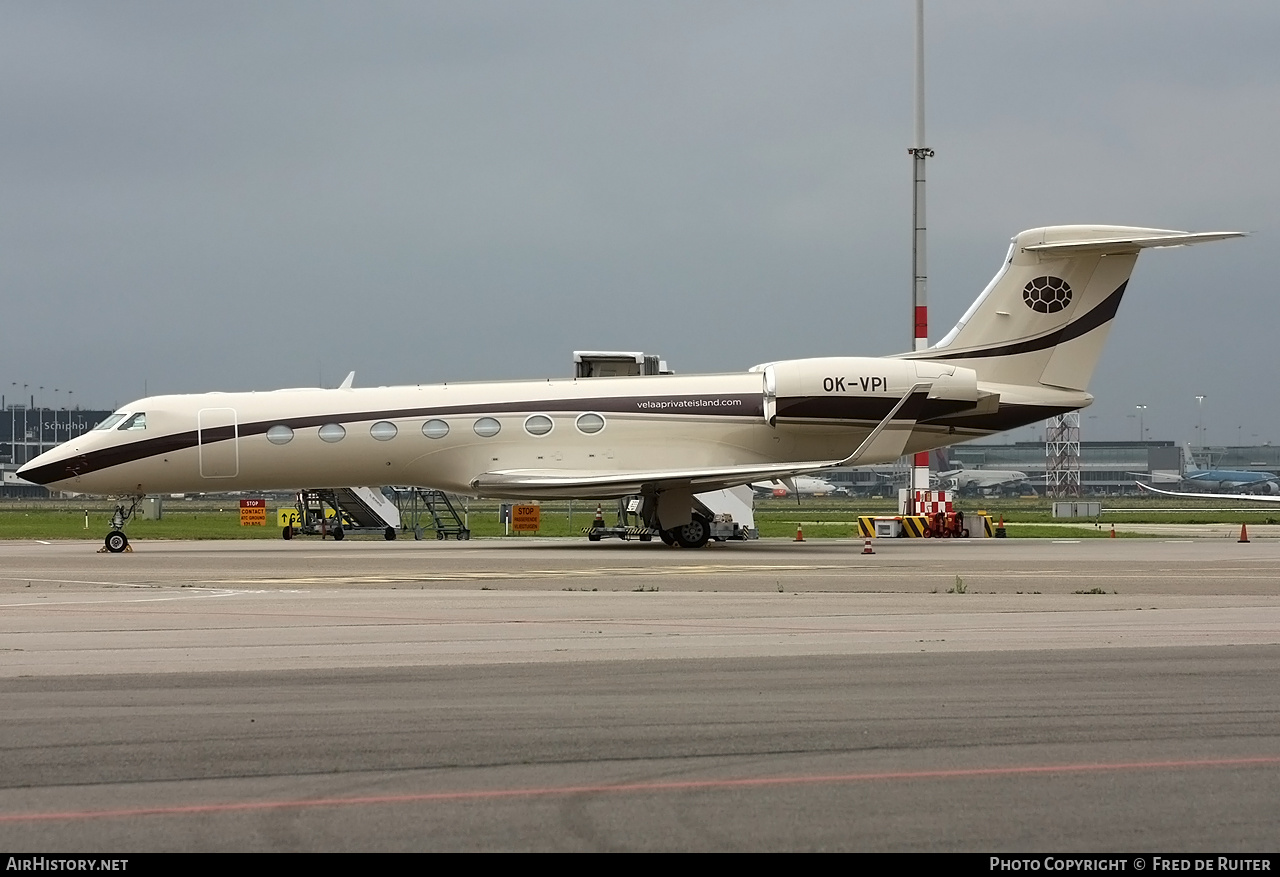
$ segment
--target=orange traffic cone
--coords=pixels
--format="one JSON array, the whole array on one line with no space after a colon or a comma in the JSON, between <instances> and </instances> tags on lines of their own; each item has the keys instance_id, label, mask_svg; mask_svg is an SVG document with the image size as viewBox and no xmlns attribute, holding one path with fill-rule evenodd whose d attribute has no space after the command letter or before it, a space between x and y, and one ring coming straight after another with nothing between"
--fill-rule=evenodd
<instances>
[{"instance_id":1,"label":"orange traffic cone","mask_svg":"<svg viewBox=\"0 0 1280 877\"><path fill-rule=\"evenodd\" d=\"M602 505L598 504L592 526L596 528L604 528L604 523L602 513Z\"/></svg>"},{"instance_id":2,"label":"orange traffic cone","mask_svg":"<svg viewBox=\"0 0 1280 877\"><path fill-rule=\"evenodd\" d=\"M1247 530L1246 525L1242 523L1240 538L1238 540L1239 543L1249 543L1250 541L1247 534Z\"/></svg>"},{"instance_id":3,"label":"orange traffic cone","mask_svg":"<svg viewBox=\"0 0 1280 877\"><path fill-rule=\"evenodd\" d=\"M872 542L870 537L866 537L864 540L864 547L861 553L864 555L874 555L875 553L872 546Z\"/></svg>"},{"instance_id":4,"label":"orange traffic cone","mask_svg":"<svg viewBox=\"0 0 1280 877\"><path fill-rule=\"evenodd\" d=\"M1116 532L1114 522L1111 526L1110 534L1110 538L1116 538Z\"/></svg>"},{"instance_id":5,"label":"orange traffic cone","mask_svg":"<svg viewBox=\"0 0 1280 877\"><path fill-rule=\"evenodd\" d=\"M796 542L801 542L805 541L802 530L802 525L798 523L797 526L796 536L794 540Z\"/></svg>"}]
</instances>

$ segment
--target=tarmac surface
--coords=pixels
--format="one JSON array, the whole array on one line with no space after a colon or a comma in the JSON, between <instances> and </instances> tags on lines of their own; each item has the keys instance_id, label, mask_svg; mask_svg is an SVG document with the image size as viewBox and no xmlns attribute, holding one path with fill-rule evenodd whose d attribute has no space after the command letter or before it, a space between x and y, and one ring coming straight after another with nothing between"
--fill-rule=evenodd
<instances>
[{"instance_id":1,"label":"tarmac surface","mask_svg":"<svg viewBox=\"0 0 1280 877\"><path fill-rule=\"evenodd\" d=\"M565 540L145 542L126 555L97 554L98 542L0 542L0 850L40 852L466 850L856 850L1018 852L1276 852L1280 846L1280 540L1188 537L1058 540L875 540L868 556L861 540L766 541L683 551L656 544Z\"/></svg>"}]
</instances>

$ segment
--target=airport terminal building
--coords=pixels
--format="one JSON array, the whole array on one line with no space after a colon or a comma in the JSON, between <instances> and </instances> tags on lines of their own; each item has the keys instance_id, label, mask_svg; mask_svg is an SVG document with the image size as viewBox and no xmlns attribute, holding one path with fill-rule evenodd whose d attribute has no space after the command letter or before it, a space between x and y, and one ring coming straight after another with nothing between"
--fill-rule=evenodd
<instances>
[{"instance_id":1,"label":"airport terminal building","mask_svg":"<svg viewBox=\"0 0 1280 877\"><path fill-rule=\"evenodd\" d=\"M17 468L47 450L91 429L113 412L107 411L95 411L79 409L59 409L8 404L0 413L0 496L17 497L43 497L50 493L44 488L20 482L15 475Z\"/></svg>"}]
</instances>

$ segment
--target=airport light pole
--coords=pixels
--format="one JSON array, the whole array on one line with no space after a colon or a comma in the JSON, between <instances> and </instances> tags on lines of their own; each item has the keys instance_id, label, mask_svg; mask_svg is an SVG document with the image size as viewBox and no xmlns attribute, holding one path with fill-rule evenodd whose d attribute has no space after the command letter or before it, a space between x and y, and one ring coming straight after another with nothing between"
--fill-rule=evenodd
<instances>
[{"instance_id":1,"label":"airport light pole","mask_svg":"<svg viewBox=\"0 0 1280 877\"><path fill-rule=\"evenodd\" d=\"M913 230L912 349L918 351L928 348L925 198L925 161L934 155L934 151L925 146L924 103L924 47L923 0L916 1L915 62L915 113L914 146L908 150L913 159ZM910 491L929 489L929 455L927 451L914 454Z\"/></svg>"},{"instance_id":2,"label":"airport light pole","mask_svg":"<svg viewBox=\"0 0 1280 877\"><path fill-rule=\"evenodd\" d=\"M1195 395L1198 405L1198 421L1197 426L1199 447L1203 448L1205 444L1202 419L1202 405L1203 401L1206 397L1202 394Z\"/></svg>"},{"instance_id":3,"label":"airport light pole","mask_svg":"<svg viewBox=\"0 0 1280 877\"><path fill-rule=\"evenodd\" d=\"M1135 406L1136 410L1138 411L1139 425L1139 441L1145 440L1144 415L1148 406L1140 404Z\"/></svg>"}]
</instances>

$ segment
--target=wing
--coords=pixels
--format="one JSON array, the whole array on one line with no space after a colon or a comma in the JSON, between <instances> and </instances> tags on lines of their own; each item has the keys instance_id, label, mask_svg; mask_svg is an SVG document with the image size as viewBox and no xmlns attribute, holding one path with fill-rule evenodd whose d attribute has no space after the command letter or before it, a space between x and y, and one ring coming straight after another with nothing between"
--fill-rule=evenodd
<instances>
[{"instance_id":1,"label":"wing","mask_svg":"<svg viewBox=\"0 0 1280 877\"><path fill-rule=\"evenodd\" d=\"M1163 490L1146 485L1140 482L1134 482L1138 487L1144 491L1167 496L1191 498L1214 499L1266 502L1275 502L1280 503L1280 495L1241 494L1237 493L1226 494L1220 493L1177 492Z\"/></svg>"},{"instance_id":2,"label":"wing","mask_svg":"<svg viewBox=\"0 0 1280 877\"><path fill-rule=\"evenodd\" d=\"M603 499L686 488L699 492L728 488L753 482L781 480L830 468L855 464L859 459L892 460L901 456L932 384L917 383L904 395L852 453L842 459L751 464L711 467L622 471L610 470L517 469L486 472L472 479L471 486L476 495L494 498L594 498Z\"/></svg>"},{"instance_id":3,"label":"wing","mask_svg":"<svg viewBox=\"0 0 1280 877\"><path fill-rule=\"evenodd\" d=\"M682 486L693 487L697 493L751 483L781 480L840 464L840 461L815 461L802 463L642 471L541 470L504 470L485 473L472 480L471 485L478 495L499 498L613 498Z\"/></svg>"}]
</instances>

